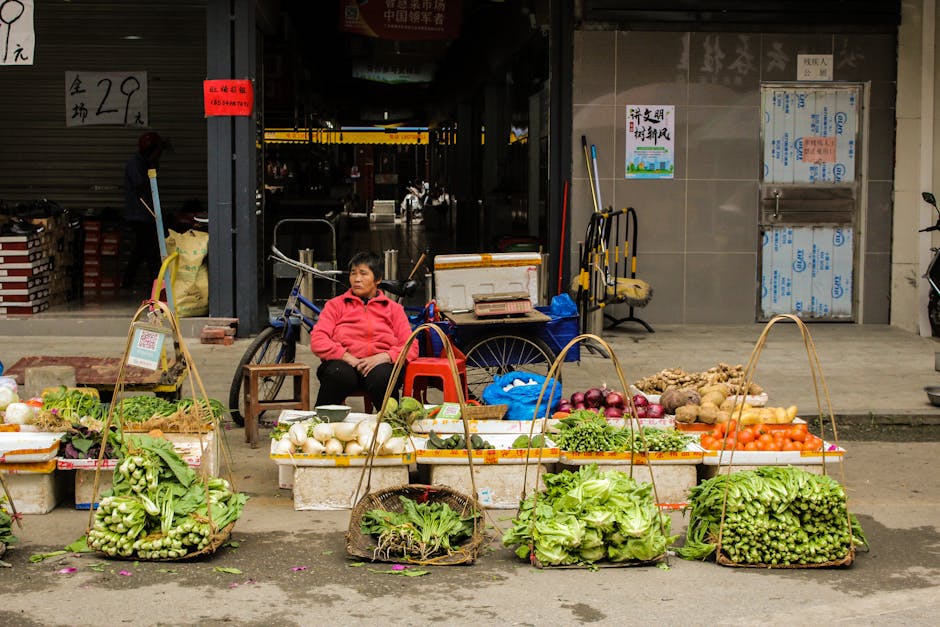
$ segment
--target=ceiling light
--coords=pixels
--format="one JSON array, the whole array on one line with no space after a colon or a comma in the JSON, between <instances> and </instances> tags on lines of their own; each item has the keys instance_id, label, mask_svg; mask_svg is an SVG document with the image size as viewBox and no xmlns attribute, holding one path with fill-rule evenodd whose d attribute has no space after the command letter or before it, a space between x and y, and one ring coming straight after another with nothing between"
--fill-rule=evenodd
<instances>
[{"instance_id":1,"label":"ceiling light","mask_svg":"<svg viewBox=\"0 0 940 627\"><path fill-rule=\"evenodd\" d=\"M142 38L141 36L137 35L129 35L122 37L122 39L129 40L141 40Z\"/></svg>"}]
</instances>

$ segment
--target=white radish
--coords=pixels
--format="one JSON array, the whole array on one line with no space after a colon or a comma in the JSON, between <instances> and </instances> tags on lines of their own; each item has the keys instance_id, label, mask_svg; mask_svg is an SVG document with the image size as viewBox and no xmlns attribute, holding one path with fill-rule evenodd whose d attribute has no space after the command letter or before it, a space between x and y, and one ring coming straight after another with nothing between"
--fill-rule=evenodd
<instances>
[{"instance_id":1,"label":"white radish","mask_svg":"<svg viewBox=\"0 0 940 627\"><path fill-rule=\"evenodd\" d=\"M375 436L376 441L379 447L383 446L393 435L393 428L386 422L381 422L378 427L378 431Z\"/></svg>"},{"instance_id":2,"label":"white radish","mask_svg":"<svg viewBox=\"0 0 940 627\"><path fill-rule=\"evenodd\" d=\"M365 450L370 450L371 448L376 427L376 423L374 421L364 420L357 425L356 432L356 439L363 448Z\"/></svg>"},{"instance_id":3,"label":"white radish","mask_svg":"<svg viewBox=\"0 0 940 627\"><path fill-rule=\"evenodd\" d=\"M308 454L314 455L323 453L325 450L325 446L315 438L308 438L302 446L303 453Z\"/></svg>"},{"instance_id":4,"label":"white radish","mask_svg":"<svg viewBox=\"0 0 940 627\"><path fill-rule=\"evenodd\" d=\"M407 441L405 437L392 437L384 442L380 451L381 454L400 454L404 453L406 447Z\"/></svg>"},{"instance_id":5,"label":"white radish","mask_svg":"<svg viewBox=\"0 0 940 627\"><path fill-rule=\"evenodd\" d=\"M351 441L346 444L344 452L348 455L361 455L363 452L363 447L356 441Z\"/></svg>"},{"instance_id":6,"label":"white radish","mask_svg":"<svg viewBox=\"0 0 940 627\"><path fill-rule=\"evenodd\" d=\"M357 423L338 422L336 423L331 423L333 428L333 437L343 442L347 442L356 439L356 433Z\"/></svg>"},{"instance_id":7,"label":"white radish","mask_svg":"<svg viewBox=\"0 0 940 627\"><path fill-rule=\"evenodd\" d=\"M321 423L314 426L312 436L321 443L325 443L334 437L334 429L331 423Z\"/></svg>"},{"instance_id":8,"label":"white radish","mask_svg":"<svg viewBox=\"0 0 940 627\"><path fill-rule=\"evenodd\" d=\"M284 437L277 440L274 445L274 453L284 455L293 453L294 449L294 446L288 438Z\"/></svg>"},{"instance_id":9,"label":"white radish","mask_svg":"<svg viewBox=\"0 0 940 627\"><path fill-rule=\"evenodd\" d=\"M325 443L325 453L328 455L339 455L343 453L344 449L343 443L339 439L333 438Z\"/></svg>"},{"instance_id":10,"label":"white radish","mask_svg":"<svg viewBox=\"0 0 940 627\"><path fill-rule=\"evenodd\" d=\"M288 436L291 443L301 448L308 438L306 425L297 423L291 426L288 432Z\"/></svg>"}]
</instances>

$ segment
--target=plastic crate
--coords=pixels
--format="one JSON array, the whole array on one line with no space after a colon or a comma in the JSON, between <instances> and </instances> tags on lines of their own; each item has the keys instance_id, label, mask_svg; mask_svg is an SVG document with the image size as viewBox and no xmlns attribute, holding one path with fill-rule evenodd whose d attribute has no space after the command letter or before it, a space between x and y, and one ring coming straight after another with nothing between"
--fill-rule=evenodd
<instances>
[{"instance_id":1,"label":"plastic crate","mask_svg":"<svg viewBox=\"0 0 940 627\"><path fill-rule=\"evenodd\" d=\"M551 317L550 321L540 326L538 336L549 345L557 355L570 341L580 333L579 315L575 315L563 317L552 317L550 306L536 306L537 310ZM580 360L580 343L571 348L565 358L565 362L575 362Z\"/></svg>"}]
</instances>

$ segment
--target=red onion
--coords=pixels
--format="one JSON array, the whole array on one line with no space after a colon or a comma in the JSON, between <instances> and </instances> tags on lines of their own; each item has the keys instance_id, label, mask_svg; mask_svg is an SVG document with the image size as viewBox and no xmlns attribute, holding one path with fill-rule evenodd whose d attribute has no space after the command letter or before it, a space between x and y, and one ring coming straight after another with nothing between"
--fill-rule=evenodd
<instances>
[{"instance_id":1,"label":"red onion","mask_svg":"<svg viewBox=\"0 0 940 627\"><path fill-rule=\"evenodd\" d=\"M570 398L570 401L572 405L582 404L585 403L585 394L582 392L573 392Z\"/></svg>"},{"instance_id":2,"label":"red onion","mask_svg":"<svg viewBox=\"0 0 940 627\"><path fill-rule=\"evenodd\" d=\"M624 405L624 397L621 393L614 391L610 391L607 395L605 399L605 403L608 408L613 407L618 408L622 408Z\"/></svg>"},{"instance_id":3,"label":"red onion","mask_svg":"<svg viewBox=\"0 0 940 627\"><path fill-rule=\"evenodd\" d=\"M615 406L608 406L604 411L605 418L620 418L623 416L623 412L622 408Z\"/></svg>"},{"instance_id":4,"label":"red onion","mask_svg":"<svg viewBox=\"0 0 940 627\"><path fill-rule=\"evenodd\" d=\"M639 408L640 407L645 407L649 405L648 399L644 395L638 394L634 395L632 399L635 407Z\"/></svg>"},{"instance_id":5,"label":"red onion","mask_svg":"<svg viewBox=\"0 0 940 627\"><path fill-rule=\"evenodd\" d=\"M604 398L603 394L599 388L591 388L584 393L584 403L588 406L593 408L600 407Z\"/></svg>"},{"instance_id":6,"label":"red onion","mask_svg":"<svg viewBox=\"0 0 940 627\"><path fill-rule=\"evenodd\" d=\"M647 406L636 406L636 418L644 418L648 417Z\"/></svg>"},{"instance_id":7,"label":"red onion","mask_svg":"<svg viewBox=\"0 0 940 627\"><path fill-rule=\"evenodd\" d=\"M572 406L574 410L583 410L587 409L587 406L582 402L580 403L574 403Z\"/></svg>"},{"instance_id":8,"label":"red onion","mask_svg":"<svg viewBox=\"0 0 940 627\"><path fill-rule=\"evenodd\" d=\"M570 412L572 408L572 404L566 399L562 399L558 405L558 411Z\"/></svg>"},{"instance_id":9,"label":"red onion","mask_svg":"<svg viewBox=\"0 0 940 627\"><path fill-rule=\"evenodd\" d=\"M650 403L646 409L646 413L648 418L662 418L664 415L664 411L663 406L657 403Z\"/></svg>"}]
</instances>

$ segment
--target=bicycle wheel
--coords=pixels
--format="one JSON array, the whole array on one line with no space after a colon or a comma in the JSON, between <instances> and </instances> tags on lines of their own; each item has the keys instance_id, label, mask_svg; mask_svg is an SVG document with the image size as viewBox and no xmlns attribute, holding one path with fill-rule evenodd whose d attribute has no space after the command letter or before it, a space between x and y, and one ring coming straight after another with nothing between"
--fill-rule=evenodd
<instances>
[{"instance_id":1,"label":"bicycle wheel","mask_svg":"<svg viewBox=\"0 0 940 627\"><path fill-rule=\"evenodd\" d=\"M465 351L468 389L471 399L482 400L482 394L485 387L493 382L496 376L515 370L520 370L546 376L556 356L554 352L541 338L499 334L474 340ZM560 383L561 375L557 373L556 377Z\"/></svg>"},{"instance_id":2,"label":"bicycle wheel","mask_svg":"<svg viewBox=\"0 0 940 627\"><path fill-rule=\"evenodd\" d=\"M247 364L277 364L294 362L296 354L296 342L289 336L289 328L266 327L251 343L239 361L232 380L229 397L229 407L234 422L239 426L244 426L243 366ZM259 382L259 400L269 401L276 398L283 384L284 376L266 377Z\"/></svg>"}]
</instances>

